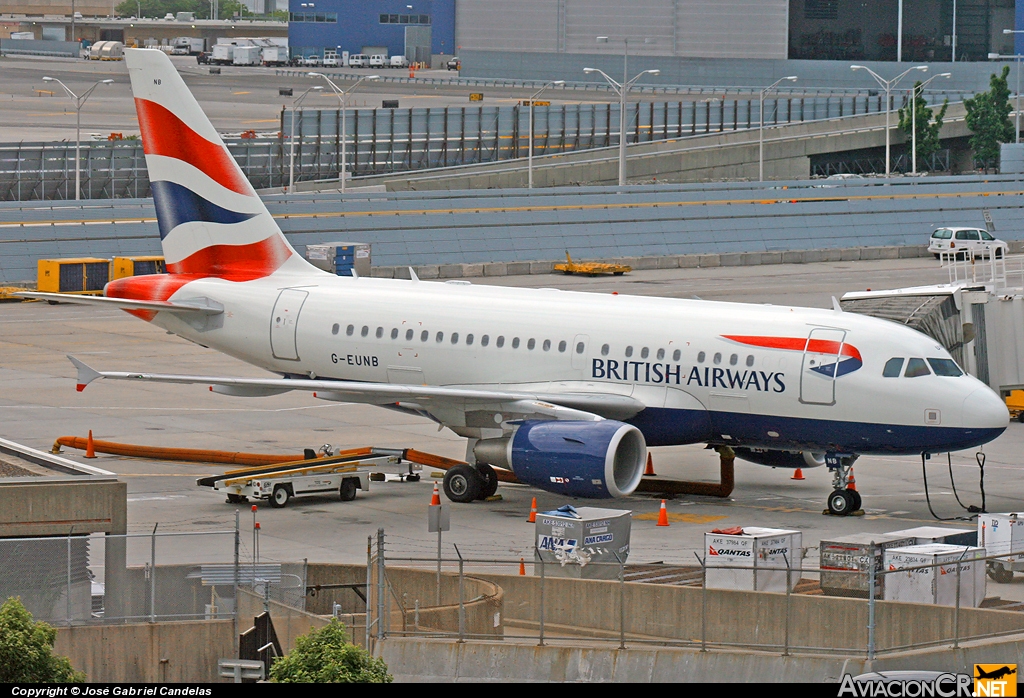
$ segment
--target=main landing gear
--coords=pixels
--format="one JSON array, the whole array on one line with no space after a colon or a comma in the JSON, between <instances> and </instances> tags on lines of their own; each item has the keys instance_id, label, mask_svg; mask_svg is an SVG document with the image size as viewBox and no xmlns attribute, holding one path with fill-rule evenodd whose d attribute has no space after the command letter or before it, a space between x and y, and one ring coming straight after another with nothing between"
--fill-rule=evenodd
<instances>
[{"instance_id":1,"label":"main landing gear","mask_svg":"<svg viewBox=\"0 0 1024 698\"><path fill-rule=\"evenodd\" d=\"M834 516L848 516L860 510L862 505L861 497L856 490L848 488L852 478L851 469L857 457L855 454L839 454L827 453L826 458L826 465L832 473L834 490L829 496L827 501L828 513Z\"/></svg>"},{"instance_id":2,"label":"main landing gear","mask_svg":"<svg viewBox=\"0 0 1024 698\"><path fill-rule=\"evenodd\" d=\"M448 469L443 480L443 488L446 495L451 501L459 503L467 503L477 500L483 500L495 494L498 486L498 481L496 473L490 465L484 464L471 465L467 464L461 464Z\"/></svg>"}]
</instances>

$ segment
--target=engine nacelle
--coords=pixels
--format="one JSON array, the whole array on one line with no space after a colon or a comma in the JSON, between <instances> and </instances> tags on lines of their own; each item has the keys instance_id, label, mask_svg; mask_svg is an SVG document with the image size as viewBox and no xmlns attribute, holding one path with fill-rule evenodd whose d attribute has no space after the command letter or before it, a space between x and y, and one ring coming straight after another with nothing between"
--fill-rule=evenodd
<instances>
[{"instance_id":1,"label":"engine nacelle","mask_svg":"<svg viewBox=\"0 0 1024 698\"><path fill-rule=\"evenodd\" d=\"M823 466L825 462L825 454L808 452L796 451L734 447L733 450L737 458L758 464L774 467L793 468L810 468Z\"/></svg>"},{"instance_id":2,"label":"engine nacelle","mask_svg":"<svg viewBox=\"0 0 1024 698\"><path fill-rule=\"evenodd\" d=\"M632 493L640 483L646 459L646 442L641 432L634 426L613 420L589 421L547 421L522 421L511 438L481 440L473 447L477 461L513 470L519 481L547 491L572 497L591 498L623 497Z\"/></svg>"}]
</instances>

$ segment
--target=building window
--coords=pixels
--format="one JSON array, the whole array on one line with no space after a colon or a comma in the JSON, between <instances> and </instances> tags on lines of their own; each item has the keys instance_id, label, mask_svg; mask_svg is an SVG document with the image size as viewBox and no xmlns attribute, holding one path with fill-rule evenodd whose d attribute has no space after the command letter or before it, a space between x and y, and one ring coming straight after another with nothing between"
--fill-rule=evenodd
<instances>
[{"instance_id":1,"label":"building window","mask_svg":"<svg viewBox=\"0 0 1024 698\"><path fill-rule=\"evenodd\" d=\"M421 14L419 15L379 14L379 24L413 24L428 25L432 23L431 15Z\"/></svg>"},{"instance_id":2,"label":"building window","mask_svg":"<svg viewBox=\"0 0 1024 698\"><path fill-rule=\"evenodd\" d=\"M337 23L337 13L303 13L290 13L289 18L289 22L302 23Z\"/></svg>"}]
</instances>

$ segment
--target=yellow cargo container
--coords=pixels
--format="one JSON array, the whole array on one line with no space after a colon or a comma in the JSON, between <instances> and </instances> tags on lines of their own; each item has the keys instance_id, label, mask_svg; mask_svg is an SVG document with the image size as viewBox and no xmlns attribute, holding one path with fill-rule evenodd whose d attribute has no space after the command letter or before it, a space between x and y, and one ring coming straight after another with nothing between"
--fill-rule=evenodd
<instances>
[{"instance_id":1,"label":"yellow cargo container","mask_svg":"<svg viewBox=\"0 0 1024 698\"><path fill-rule=\"evenodd\" d=\"M42 259L38 261L37 289L42 292L83 294L88 295L102 295L104 287L110 279L110 260L97 258L71 258L67 259Z\"/></svg>"},{"instance_id":2,"label":"yellow cargo container","mask_svg":"<svg viewBox=\"0 0 1024 698\"><path fill-rule=\"evenodd\" d=\"M112 280L134 276L165 273L165 267L164 256L130 256L128 257L113 257L111 276Z\"/></svg>"}]
</instances>

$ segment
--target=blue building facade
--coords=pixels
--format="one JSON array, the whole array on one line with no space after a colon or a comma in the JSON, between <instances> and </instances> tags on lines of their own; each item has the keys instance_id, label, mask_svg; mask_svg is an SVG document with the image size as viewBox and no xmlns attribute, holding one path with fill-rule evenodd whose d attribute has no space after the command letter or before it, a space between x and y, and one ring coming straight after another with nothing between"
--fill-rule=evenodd
<instances>
[{"instance_id":1,"label":"blue building facade","mask_svg":"<svg viewBox=\"0 0 1024 698\"><path fill-rule=\"evenodd\" d=\"M390 56L406 54L406 29L410 27L416 36L424 37L424 30L429 30L431 54L453 54L455 35L455 0L304 0L289 0L289 45L293 56L323 55L324 49L332 49L338 52L347 51L351 54L362 53L365 47L386 47Z\"/></svg>"}]
</instances>

